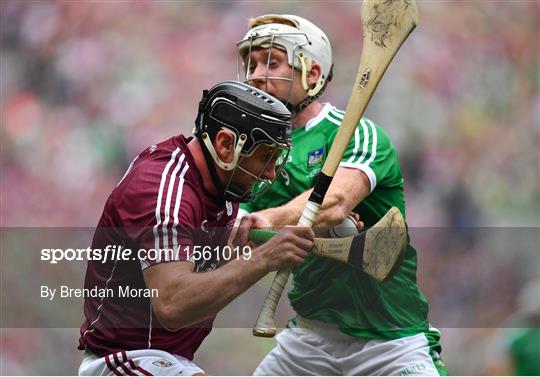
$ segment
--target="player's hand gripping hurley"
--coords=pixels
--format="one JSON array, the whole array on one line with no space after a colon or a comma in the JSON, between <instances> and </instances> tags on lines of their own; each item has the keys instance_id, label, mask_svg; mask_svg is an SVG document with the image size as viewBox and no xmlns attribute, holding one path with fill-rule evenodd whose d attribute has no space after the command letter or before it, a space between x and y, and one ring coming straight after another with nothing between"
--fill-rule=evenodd
<instances>
[{"instance_id":1,"label":"player's hand gripping hurley","mask_svg":"<svg viewBox=\"0 0 540 377\"><path fill-rule=\"evenodd\" d=\"M298 224L311 227L338 166L358 124L378 84L391 61L405 40L415 27L417 23L418 17L415 0L364 0L361 9L361 15L363 30L363 44L360 62L351 97L348 102L344 118L307 203ZM277 305L291 272L291 268L278 271L273 281L253 330L253 336L272 337L276 334L277 328L274 321L274 316Z\"/></svg>"}]
</instances>

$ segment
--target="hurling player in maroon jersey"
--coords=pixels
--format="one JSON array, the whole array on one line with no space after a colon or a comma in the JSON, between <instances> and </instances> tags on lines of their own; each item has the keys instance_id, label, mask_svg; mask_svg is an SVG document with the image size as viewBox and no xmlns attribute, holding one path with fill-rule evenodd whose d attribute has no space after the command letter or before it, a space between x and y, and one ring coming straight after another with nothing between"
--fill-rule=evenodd
<instances>
[{"instance_id":1,"label":"hurling player in maroon jersey","mask_svg":"<svg viewBox=\"0 0 540 377\"><path fill-rule=\"evenodd\" d=\"M225 81L204 92L200 103L193 137L176 136L146 149L134 159L125 175L108 198L94 235L92 249L109 251L101 259L88 262L85 280L85 321L80 329L79 349L86 351L79 371L80 375L191 375L204 373L192 360L196 350L211 330L213 319L222 308L269 272L293 264L300 264L314 244L312 229L297 227L286 227L268 242L239 257L240 249L228 246L227 242L237 214L238 204L262 194L271 184L285 161L290 148L291 114L281 102L256 88L234 81Z\"/></svg>"}]
</instances>

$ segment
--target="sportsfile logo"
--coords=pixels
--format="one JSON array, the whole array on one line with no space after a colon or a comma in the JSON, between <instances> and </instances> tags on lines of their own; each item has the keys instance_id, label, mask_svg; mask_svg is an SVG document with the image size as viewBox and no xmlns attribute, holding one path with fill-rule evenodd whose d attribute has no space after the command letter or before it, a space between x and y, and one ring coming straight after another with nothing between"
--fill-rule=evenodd
<instances>
[{"instance_id":1,"label":"sportsfile logo","mask_svg":"<svg viewBox=\"0 0 540 377\"><path fill-rule=\"evenodd\" d=\"M242 247L218 246L213 247L208 245L180 245L175 249L171 248L155 249L143 249L134 250L118 245L107 245L104 249L94 248L49 248L41 249L41 253L40 259L51 264L57 264L62 261L94 261L102 264L112 261L141 261L150 260L159 262L163 261L184 260L188 260L196 262L228 261L234 259L250 260L252 251L250 246L246 245Z\"/></svg>"}]
</instances>

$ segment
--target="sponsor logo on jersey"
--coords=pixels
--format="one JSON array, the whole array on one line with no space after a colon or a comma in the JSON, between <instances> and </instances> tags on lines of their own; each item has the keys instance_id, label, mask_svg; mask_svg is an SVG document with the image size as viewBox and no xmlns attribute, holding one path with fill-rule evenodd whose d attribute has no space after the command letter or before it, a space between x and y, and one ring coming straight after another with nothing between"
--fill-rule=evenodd
<instances>
[{"instance_id":1,"label":"sponsor logo on jersey","mask_svg":"<svg viewBox=\"0 0 540 377\"><path fill-rule=\"evenodd\" d=\"M325 147L323 147L309 152L308 157L308 168L310 168L323 162L325 151Z\"/></svg>"},{"instance_id":2,"label":"sponsor logo on jersey","mask_svg":"<svg viewBox=\"0 0 540 377\"><path fill-rule=\"evenodd\" d=\"M163 359L160 359L153 362L151 363L154 365L161 368L165 368L169 367L173 365L173 363L167 360Z\"/></svg>"}]
</instances>

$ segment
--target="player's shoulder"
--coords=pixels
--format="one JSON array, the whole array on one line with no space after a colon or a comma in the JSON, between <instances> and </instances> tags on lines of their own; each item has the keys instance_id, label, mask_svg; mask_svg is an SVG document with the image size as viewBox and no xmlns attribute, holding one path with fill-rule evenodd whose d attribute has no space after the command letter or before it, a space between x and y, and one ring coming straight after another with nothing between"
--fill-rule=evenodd
<instances>
[{"instance_id":1,"label":"player's shoulder","mask_svg":"<svg viewBox=\"0 0 540 377\"><path fill-rule=\"evenodd\" d=\"M359 131L362 131L363 137L368 137L372 139L376 140L377 144L391 145L390 137L387 131L379 124L371 119L366 117L362 117L358 125Z\"/></svg>"},{"instance_id":2,"label":"player's shoulder","mask_svg":"<svg viewBox=\"0 0 540 377\"><path fill-rule=\"evenodd\" d=\"M200 175L187 146L180 137L176 136L157 144L152 145L144 149L134 160L123 178L113 192L113 196L123 203L130 202L140 202L149 201L155 204L156 197L169 195L178 193L189 199L189 201L196 202L198 188L201 184Z\"/></svg>"},{"instance_id":3,"label":"player's shoulder","mask_svg":"<svg viewBox=\"0 0 540 377\"><path fill-rule=\"evenodd\" d=\"M345 111L340 109L333 105L329 103L325 103L320 113L315 117L310 120L306 126L306 130L309 130L313 128L324 129L335 132L337 132L343 121L345 115ZM362 117L357 126L359 128L370 128L370 127L374 130L380 130L384 131L380 125L374 121L366 117ZM332 127L317 127L320 125L334 126Z\"/></svg>"},{"instance_id":4,"label":"player's shoulder","mask_svg":"<svg viewBox=\"0 0 540 377\"><path fill-rule=\"evenodd\" d=\"M136 157L119 186L136 183L140 183L144 185L152 185L158 183L171 176L181 176L184 180L189 181L198 178L195 165L190 152L185 143L178 137L173 137L160 143L152 145L146 148Z\"/></svg>"},{"instance_id":5,"label":"player's shoulder","mask_svg":"<svg viewBox=\"0 0 540 377\"><path fill-rule=\"evenodd\" d=\"M340 126L344 116L344 112L340 110L336 107L329 103L325 103L322 108L320 112L313 118L308 121L305 127L306 132L312 130L322 132L327 131L328 132L334 131L334 129Z\"/></svg>"},{"instance_id":6,"label":"player's shoulder","mask_svg":"<svg viewBox=\"0 0 540 377\"><path fill-rule=\"evenodd\" d=\"M319 115L311 120L306 127L309 131L309 125L312 128L316 128L320 131L328 135L329 140L333 140L341 125L345 115L345 111L338 108L328 103L326 103ZM391 144L389 136L385 129L378 123L371 119L366 117L362 117L357 126L357 131L353 138L357 137L361 140L367 139L372 140L376 140L378 144L390 145Z\"/></svg>"}]
</instances>

